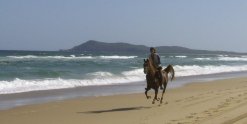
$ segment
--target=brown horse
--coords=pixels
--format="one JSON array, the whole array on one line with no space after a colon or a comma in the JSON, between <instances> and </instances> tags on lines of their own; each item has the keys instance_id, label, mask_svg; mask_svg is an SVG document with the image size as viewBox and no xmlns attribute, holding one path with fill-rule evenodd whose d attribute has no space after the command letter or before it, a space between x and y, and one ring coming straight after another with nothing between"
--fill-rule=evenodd
<instances>
[{"instance_id":1,"label":"brown horse","mask_svg":"<svg viewBox=\"0 0 247 124\"><path fill-rule=\"evenodd\" d=\"M149 59L144 59L144 65L143 63L144 72L146 75L147 87L145 93L147 99L151 98L151 96L148 96L147 93L150 89L154 89L155 91L155 96L152 103L154 104L156 99L158 101L160 100L160 103L162 103L164 93L165 93L166 88L168 81L168 73L171 73L171 82L174 78L175 74L175 72L172 66L173 65L168 65L163 71L162 69L162 74L161 78L158 77L160 77L158 73L157 68L156 70L152 63ZM160 85L163 85L164 88L162 93L161 100L158 97L157 99L157 96Z\"/></svg>"}]
</instances>

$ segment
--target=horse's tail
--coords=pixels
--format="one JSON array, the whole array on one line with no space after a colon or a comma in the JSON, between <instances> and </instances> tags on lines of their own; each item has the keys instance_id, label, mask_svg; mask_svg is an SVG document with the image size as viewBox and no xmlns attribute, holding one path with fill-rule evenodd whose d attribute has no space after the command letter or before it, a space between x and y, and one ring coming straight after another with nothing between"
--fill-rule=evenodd
<instances>
[{"instance_id":1,"label":"horse's tail","mask_svg":"<svg viewBox=\"0 0 247 124\"><path fill-rule=\"evenodd\" d=\"M167 74L170 73L171 73L171 82L175 77L175 72L172 65L168 65L164 70Z\"/></svg>"}]
</instances>

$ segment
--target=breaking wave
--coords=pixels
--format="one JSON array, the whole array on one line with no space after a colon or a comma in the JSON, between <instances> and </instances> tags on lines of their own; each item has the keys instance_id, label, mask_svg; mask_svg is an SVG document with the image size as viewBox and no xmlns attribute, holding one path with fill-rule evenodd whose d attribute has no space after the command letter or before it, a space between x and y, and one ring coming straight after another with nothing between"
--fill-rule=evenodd
<instances>
[{"instance_id":1,"label":"breaking wave","mask_svg":"<svg viewBox=\"0 0 247 124\"><path fill-rule=\"evenodd\" d=\"M0 81L0 94L7 94L25 92L42 90L61 89L67 88L82 87L88 86L107 85L113 85L118 84L129 83L139 81L145 81L145 75L142 68L137 68L139 69L135 69L128 71L123 71L123 72L119 74L115 74L110 72L104 72L102 71L90 73L87 74L86 79L64 79L60 78L44 79L27 80L16 78L14 80L10 81ZM237 66L232 66L226 65L214 66L210 65L206 66L190 65L179 66L181 65L176 65L175 64L174 69L176 73L176 77L188 76L197 75L202 75L219 73L228 72L232 72L247 71L247 65Z\"/></svg>"}]
</instances>

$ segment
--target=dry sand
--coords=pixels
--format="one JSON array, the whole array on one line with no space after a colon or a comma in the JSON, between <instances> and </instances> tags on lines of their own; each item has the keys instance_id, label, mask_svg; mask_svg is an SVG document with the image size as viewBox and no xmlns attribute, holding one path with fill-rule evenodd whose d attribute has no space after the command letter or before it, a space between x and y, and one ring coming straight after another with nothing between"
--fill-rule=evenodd
<instances>
[{"instance_id":1,"label":"dry sand","mask_svg":"<svg viewBox=\"0 0 247 124\"><path fill-rule=\"evenodd\" d=\"M58 101L49 103L24 106L7 110L0 111L0 124L185 124L190 124L194 123L203 124L247 124L247 78L233 78L235 79L230 79L214 81L203 83L192 83L180 88L172 89L167 90L165 96L164 103L160 105L159 102L152 104L152 99L147 100L144 94L136 94L122 95L95 97L81 98L72 100ZM148 93L153 96L153 91Z\"/></svg>"}]
</instances>

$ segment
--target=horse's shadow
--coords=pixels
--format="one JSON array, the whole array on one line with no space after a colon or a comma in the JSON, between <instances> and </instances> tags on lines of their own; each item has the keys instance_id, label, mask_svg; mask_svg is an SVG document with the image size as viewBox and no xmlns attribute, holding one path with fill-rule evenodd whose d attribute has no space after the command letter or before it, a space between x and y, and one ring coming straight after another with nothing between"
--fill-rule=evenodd
<instances>
[{"instance_id":1,"label":"horse's shadow","mask_svg":"<svg viewBox=\"0 0 247 124\"><path fill-rule=\"evenodd\" d=\"M76 112L79 114L85 113L86 114L97 114L111 112L116 112L131 111L135 110L148 109L152 107L147 107L139 106L137 107L128 107L120 108L105 110L100 110L94 111L80 112Z\"/></svg>"}]
</instances>

